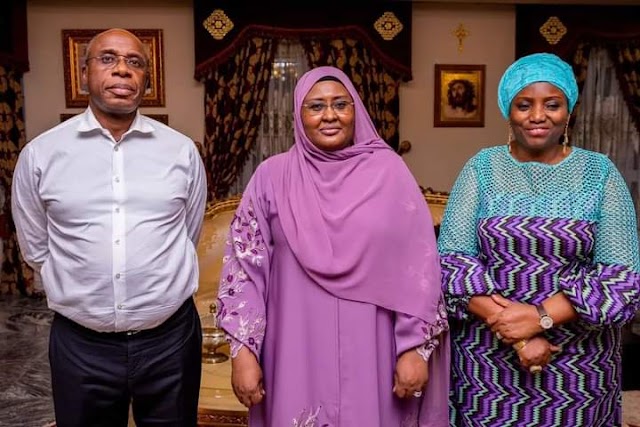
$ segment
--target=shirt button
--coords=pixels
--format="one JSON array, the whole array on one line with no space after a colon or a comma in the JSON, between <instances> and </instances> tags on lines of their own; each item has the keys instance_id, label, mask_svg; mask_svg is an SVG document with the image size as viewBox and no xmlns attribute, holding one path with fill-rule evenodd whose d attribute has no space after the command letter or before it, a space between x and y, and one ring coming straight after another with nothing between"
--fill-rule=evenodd
<instances>
[{"instance_id":1,"label":"shirt button","mask_svg":"<svg viewBox=\"0 0 640 427\"><path fill-rule=\"evenodd\" d=\"M119 151L119 147L117 144L114 149L114 151L117 151L115 152Z\"/></svg>"},{"instance_id":2,"label":"shirt button","mask_svg":"<svg viewBox=\"0 0 640 427\"><path fill-rule=\"evenodd\" d=\"M120 310L124 308L124 305L122 304L118 304L117 306L117 310L118 309Z\"/></svg>"},{"instance_id":3,"label":"shirt button","mask_svg":"<svg viewBox=\"0 0 640 427\"><path fill-rule=\"evenodd\" d=\"M119 213L120 212L120 208L118 207L116 207L115 210L116 213Z\"/></svg>"},{"instance_id":4,"label":"shirt button","mask_svg":"<svg viewBox=\"0 0 640 427\"><path fill-rule=\"evenodd\" d=\"M120 178L117 176L115 177L114 178L115 182L118 183L120 182Z\"/></svg>"},{"instance_id":5,"label":"shirt button","mask_svg":"<svg viewBox=\"0 0 640 427\"><path fill-rule=\"evenodd\" d=\"M120 240L118 238L116 241L115 239L115 244L118 245L120 244Z\"/></svg>"},{"instance_id":6,"label":"shirt button","mask_svg":"<svg viewBox=\"0 0 640 427\"><path fill-rule=\"evenodd\" d=\"M116 279L120 279L121 275L120 273L117 273L115 276Z\"/></svg>"}]
</instances>

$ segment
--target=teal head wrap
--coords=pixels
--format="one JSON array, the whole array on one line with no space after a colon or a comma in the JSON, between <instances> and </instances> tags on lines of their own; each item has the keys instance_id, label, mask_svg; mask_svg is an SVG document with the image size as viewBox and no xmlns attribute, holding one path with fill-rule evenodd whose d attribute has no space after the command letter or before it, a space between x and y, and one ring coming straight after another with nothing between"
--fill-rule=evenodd
<instances>
[{"instance_id":1,"label":"teal head wrap","mask_svg":"<svg viewBox=\"0 0 640 427\"><path fill-rule=\"evenodd\" d=\"M537 53L520 58L508 67L501 79L498 88L498 104L504 118L508 120L512 100L519 92L532 83L541 82L548 82L560 89L565 95L567 99L569 112L573 110L578 98L578 88L574 73L570 65L554 54L544 53Z\"/></svg>"}]
</instances>

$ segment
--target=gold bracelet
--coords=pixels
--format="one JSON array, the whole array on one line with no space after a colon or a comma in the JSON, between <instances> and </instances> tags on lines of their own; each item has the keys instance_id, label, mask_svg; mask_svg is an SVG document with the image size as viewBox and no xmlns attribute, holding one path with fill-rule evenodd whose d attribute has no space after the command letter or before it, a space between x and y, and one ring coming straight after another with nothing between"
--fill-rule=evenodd
<instances>
[{"instance_id":1,"label":"gold bracelet","mask_svg":"<svg viewBox=\"0 0 640 427\"><path fill-rule=\"evenodd\" d=\"M529 342L525 339L523 339L517 342L512 345L513 349L514 349L518 352L524 348L527 344Z\"/></svg>"}]
</instances>

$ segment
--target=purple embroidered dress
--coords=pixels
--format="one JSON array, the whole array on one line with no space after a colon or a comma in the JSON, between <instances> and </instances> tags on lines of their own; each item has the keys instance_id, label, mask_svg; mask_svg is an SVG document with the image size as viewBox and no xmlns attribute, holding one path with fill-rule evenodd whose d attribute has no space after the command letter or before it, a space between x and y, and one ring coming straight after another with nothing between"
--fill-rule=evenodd
<instances>
[{"instance_id":1,"label":"purple embroidered dress","mask_svg":"<svg viewBox=\"0 0 640 427\"><path fill-rule=\"evenodd\" d=\"M337 69L322 66L302 76L296 89L295 109L296 143L290 151L263 162L253 176L232 223L218 296L221 306L219 321L230 337L233 355L244 345L257 356L264 373L265 399L250 410L250 426L351 427L447 426L448 418L449 349L446 314L439 283L440 268L430 215L415 181L400 158L379 138L351 82ZM303 98L318 79L328 74L336 77L346 86L355 101L356 122L353 146L329 154L314 147L304 134L299 112ZM422 398L401 400L392 393L397 356L407 350L419 352L429 365L430 378Z\"/></svg>"},{"instance_id":2,"label":"purple embroidered dress","mask_svg":"<svg viewBox=\"0 0 640 427\"><path fill-rule=\"evenodd\" d=\"M621 425L621 326L632 318L637 310L640 285L637 230L633 205L624 181L609 159L602 155L576 148L560 164L550 165L533 162L521 163L512 158L505 145L483 150L468 162L455 183L444 217L439 243L443 269L443 284L451 323L452 345L452 379L451 426L477 426L612 427ZM541 373L535 376L520 367L516 351L498 341L485 324L467 311L470 297L497 293L514 300L536 305L557 292L563 292L571 302L580 317L577 321L555 327L544 334L551 343L561 347Z\"/></svg>"}]
</instances>

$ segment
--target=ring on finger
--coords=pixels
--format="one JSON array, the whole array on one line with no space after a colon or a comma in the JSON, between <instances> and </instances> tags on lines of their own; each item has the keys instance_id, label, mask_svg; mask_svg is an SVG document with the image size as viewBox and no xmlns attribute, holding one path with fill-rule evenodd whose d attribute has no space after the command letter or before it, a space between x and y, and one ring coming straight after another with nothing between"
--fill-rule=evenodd
<instances>
[{"instance_id":1,"label":"ring on finger","mask_svg":"<svg viewBox=\"0 0 640 427\"><path fill-rule=\"evenodd\" d=\"M413 396L417 398L421 397L423 393L422 392L421 390L418 390L413 392Z\"/></svg>"},{"instance_id":2,"label":"ring on finger","mask_svg":"<svg viewBox=\"0 0 640 427\"><path fill-rule=\"evenodd\" d=\"M503 336L499 333L501 332L496 332L496 334L495 334L497 339L500 340L504 339L503 338Z\"/></svg>"},{"instance_id":3,"label":"ring on finger","mask_svg":"<svg viewBox=\"0 0 640 427\"><path fill-rule=\"evenodd\" d=\"M538 374L539 373L543 370L542 366L538 365L531 365L529 368L530 373L534 374Z\"/></svg>"}]
</instances>

